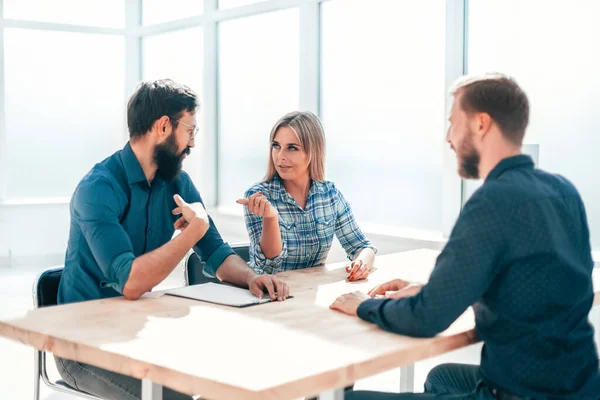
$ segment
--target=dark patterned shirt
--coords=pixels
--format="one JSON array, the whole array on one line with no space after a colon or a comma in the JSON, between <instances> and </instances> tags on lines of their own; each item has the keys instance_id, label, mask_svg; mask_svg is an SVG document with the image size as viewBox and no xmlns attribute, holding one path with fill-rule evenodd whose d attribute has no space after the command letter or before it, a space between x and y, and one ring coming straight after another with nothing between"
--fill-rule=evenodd
<instances>
[{"instance_id":1,"label":"dark patterned shirt","mask_svg":"<svg viewBox=\"0 0 600 400\"><path fill-rule=\"evenodd\" d=\"M384 329L401 334L424 337L436 335L444 330L472 304L475 312L477 333L484 343L480 369L483 380L518 395L542 399L547 397L584 400L600 398L600 376L597 350L594 341L594 330L587 318L593 302L592 272L593 267L588 226L583 202L574 186L564 178L536 169L529 156L521 155L502 160L490 173L482 187L475 192L462 211L444 249L438 258L428 283L417 296L396 300L369 299L359 307L358 313L361 318L375 323Z\"/></svg>"}]
</instances>

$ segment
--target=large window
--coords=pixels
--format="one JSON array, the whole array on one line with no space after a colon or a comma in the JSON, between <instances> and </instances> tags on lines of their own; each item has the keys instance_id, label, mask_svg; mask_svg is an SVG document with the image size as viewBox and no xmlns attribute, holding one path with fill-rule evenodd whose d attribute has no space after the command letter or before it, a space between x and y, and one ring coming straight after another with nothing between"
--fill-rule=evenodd
<instances>
[{"instance_id":1,"label":"large window","mask_svg":"<svg viewBox=\"0 0 600 400\"><path fill-rule=\"evenodd\" d=\"M237 7L256 3L260 2L265 0L218 0L218 4L220 9L224 9Z\"/></svg>"},{"instance_id":2,"label":"large window","mask_svg":"<svg viewBox=\"0 0 600 400\"><path fill-rule=\"evenodd\" d=\"M124 134L124 40L122 36L16 29L4 29L4 65L5 109L7 157L6 194L9 199L17 199L37 197L67 197L71 195L77 183L92 166L109 155L122 145Z\"/></svg>"},{"instance_id":3,"label":"large window","mask_svg":"<svg viewBox=\"0 0 600 400\"><path fill-rule=\"evenodd\" d=\"M125 19L125 0L119 0L11 0L3 0L3 10L4 18L22 20L56 23L102 27L123 28Z\"/></svg>"},{"instance_id":4,"label":"large window","mask_svg":"<svg viewBox=\"0 0 600 400\"><path fill-rule=\"evenodd\" d=\"M221 23L219 28L219 203L223 206L236 206L235 200L241 197L248 188L264 176L270 151L269 140L270 129L282 115L298 108L299 86L299 13L295 8Z\"/></svg>"},{"instance_id":5,"label":"large window","mask_svg":"<svg viewBox=\"0 0 600 400\"><path fill-rule=\"evenodd\" d=\"M196 27L143 38L142 54L143 80L168 78L188 86L195 91L202 104L203 88L203 37L202 28ZM196 147L184 163L184 168L198 186L204 186L200 179L202 164L200 146L204 144L203 119L203 113L204 106L203 103L197 116L197 122L200 129L195 139Z\"/></svg>"},{"instance_id":6,"label":"large window","mask_svg":"<svg viewBox=\"0 0 600 400\"><path fill-rule=\"evenodd\" d=\"M203 0L143 0L143 5L142 20L144 25L156 24L199 15L203 13Z\"/></svg>"},{"instance_id":7,"label":"large window","mask_svg":"<svg viewBox=\"0 0 600 400\"><path fill-rule=\"evenodd\" d=\"M537 147L539 154L539 167L563 175L576 185L585 203L591 230L593 247L600 250L600 192L598 188L597 155L600 144L598 110L600 106L600 26L597 22L600 11L600 2L593 0L580 0L572 2L544 2L543 7L537 2L510 0L470 0L469 21L468 70L472 73L477 73L498 71L512 75L528 94L531 105L531 121L524 143Z\"/></svg>"},{"instance_id":8,"label":"large window","mask_svg":"<svg viewBox=\"0 0 600 400\"><path fill-rule=\"evenodd\" d=\"M595 22L600 12L599 1L543 2L512 0L308 0L304 1L276 0L2 0L1 88L4 97L0 103L0 205L7 203L65 202L83 175L96 163L121 147L126 139L126 100L140 80L169 78L192 87L201 99L196 147L183 165L202 193L207 206L239 214L242 208L234 202L252 185L264 177L270 153L269 131L281 116L293 110L312 110L323 120L327 144L327 177L345 194L364 230L438 240L450 231L460 207L460 189L454 159L444 142L449 84L466 68L469 73L500 71L514 76L530 96L533 112L524 150L533 155L541 168L564 175L579 188L587 208L594 248L600 251L600 196L596 180L595 152L600 145L597 111L600 107L600 26ZM467 182L462 188L466 199L481 182Z\"/></svg>"},{"instance_id":9,"label":"large window","mask_svg":"<svg viewBox=\"0 0 600 400\"><path fill-rule=\"evenodd\" d=\"M327 154L328 178L334 181L351 203L358 219L369 223L413 228L430 231L442 231L442 188L444 131L445 83L445 2L435 2L383 0L336 0L322 3L322 114L327 140Z\"/></svg>"}]
</instances>

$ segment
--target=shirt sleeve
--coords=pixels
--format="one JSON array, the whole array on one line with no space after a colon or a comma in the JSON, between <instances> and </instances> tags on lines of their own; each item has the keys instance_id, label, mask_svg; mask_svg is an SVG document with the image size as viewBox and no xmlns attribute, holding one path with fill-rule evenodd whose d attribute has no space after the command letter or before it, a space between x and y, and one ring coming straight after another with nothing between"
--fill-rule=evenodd
<instances>
[{"instance_id":1,"label":"shirt sleeve","mask_svg":"<svg viewBox=\"0 0 600 400\"><path fill-rule=\"evenodd\" d=\"M506 234L503 227L507 223L501 212L487 199L480 197L472 199L467 203L458 219L447 244L437 259L436 264L429 281L418 294L412 297L394 300L371 299L362 303L358 310L358 317L374 323L385 330L406 335L420 337L431 337L445 330L471 305L481 298L501 269L503 264L502 258L507 247Z\"/></svg>"},{"instance_id":2,"label":"shirt sleeve","mask_svg":"<svg viewBox=\"0 0 600 400\"><path fill-rule=\"evenodd\" d=\"M122 294L125 285L129 277L132 264L135 258L130 238L120 222L119 216L122 211L116 191L108 181L101 179L95 179L94 181L84 182L75 191L71 205L73 214L92 253L104 276L105 280L101 282L101 287L110 287Z\"/></svg>"},{"instance_id":3,"label":"shirt sleeve","mask_svg":"<svg viewBox=\"0 0 600 400\"><path fill-rule=\"evenodd\" d=\"M352 260L357 252L365 248L372 248L376 254L377 253L377 249L367 238L360 229L356 221L352 211L350 205L339 190L334 187L334 196L336 215L335 229L336 235L346 253L348 258Z\"/></svg>"},{"instance_id":4,"label":"shirt sleeve","mask_svg":"<svg viewBox=\"0 0 600 400\"><path fill-rule=\"evenodd\" d=\"M204 263L204 275L211 277L216 277L216 272L226 258L235 253L229 244L224 242L211 217L209 215L209 228L205 235L194 245L193 249ZM183 171L181 173L183 181L183 192L181 195L184 200L189 203L198 202L204 204L200 194L187 173Z\"/></svg>"},{"instance_id":5,"label":"shirt sleeve","mask_svg":"<svg viewBox=\"0 0 600 400\"><path fill-rule=\"evenodd\" d=\"M257 216L249 212L248 207L244 207L244 214L246 226L249 235L250 243L249 250L250 264L255 271L260 274L272 274L278 272L284 259L287 257L288 252L286 240L282 237L282 252L273 258L267 258L264 254L260 245L260 241L262 234L262 217ZM245 194L246 199L259 190L249 189Z\"/></svg>"}]
</instances>

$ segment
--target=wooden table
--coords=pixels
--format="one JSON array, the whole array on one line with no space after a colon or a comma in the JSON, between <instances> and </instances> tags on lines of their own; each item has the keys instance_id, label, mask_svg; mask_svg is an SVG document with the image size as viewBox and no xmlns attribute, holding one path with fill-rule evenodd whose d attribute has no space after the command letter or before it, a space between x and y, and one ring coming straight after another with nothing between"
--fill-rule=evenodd
<instances>
[{"instance_id":1,"label":"wooden table","mask_svg":"<svg viewBox=\"0 0 600 400\"><path fill-rule=\"evenodd\" d=\"M321 393L322 398L342 399L344 387L358 380L396 367L409 366L418 361L475 343L473 316L470 309L444 333L434 338L426 339L410 338L385 332L372 324L327 309L338 295L355 290L367 291L377 284L397 277L426 282L439 252L429 250L417 250L377 257L376 270L366 282L346 283L343 263L279 274L289 283L294 298L282 303L272 303L241 309L219 306L167 295L157 298L144 298L134 302L119 298L78 303L29 311L20 318L0 323L0 335L57 355L142 379L144 399L160 399L163 385L184 393L215 399L292 399ZM600 304L600 295L596 295L595 303Z\"/></svg>"}]
</instances>

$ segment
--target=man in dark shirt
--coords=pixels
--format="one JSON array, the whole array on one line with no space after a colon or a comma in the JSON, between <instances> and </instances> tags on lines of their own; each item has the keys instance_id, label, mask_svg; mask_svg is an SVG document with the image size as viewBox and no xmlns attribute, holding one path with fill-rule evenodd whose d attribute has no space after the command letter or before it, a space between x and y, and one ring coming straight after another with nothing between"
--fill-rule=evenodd
<instances>
[{"instance_id":1,"label":"man in dark shirt","mask_svg":"<svg viewBox=\"0 0 600 400\"><path fill-rule=\"evenodd\" d=\"M272 299L285 300L288 295L288 286L273 275L259 276L225 243L205 210L199 193L186 173L181 170L182 162L194 146L194 139L197 132L196 113L199 106L196 94L187 87L166 79L141 84L129 100L127 114L130 139L124 148L93 167L77 186L70 204L71 224L65 266L59 288L58 299L59 304L121 296L135 301L167 277L192 247L205 263L204 273L248 289L261 298L266 291ZM104 399L139 399L141 395L141 382L136 379L70 360L56 358L61 377L70 385ZM190 397L164 388L164 399L190 399ZM174 230L181 230L180 234L173 238Z\"/></svg>"},{"instance_id":2,"label":"man in dark shirt","mask_svg":"<svg viewBox=\"0 0 600 400\"><path fill-rule=\"evenodd\" d=\"M341 296L330 307L359 317L391 332L418 337L431 337L445 330L472 304L475 312L477 333L484 343L480 366L449 364L436 367L428 376L424 394L394 394L358 392L347 395L350 399L402 399L425 398L480 399L558 399L596 400L600 398L600 374L593 328L587 318L593 302L592 273L593 265L587 221L583 203L575 187L565 178L536 169L530 157L521 154L521 147L529 116L529 106L527 96L513 80L501 75L488 75L460 80L453 92L454 100L446 139L458 156L460 177L486 180L464 207L426 285L422 287L400 280L389 282L371 290L370 295L385 295L387 299L372 299L359 292Z\"/></svg>"}]
</instances>

